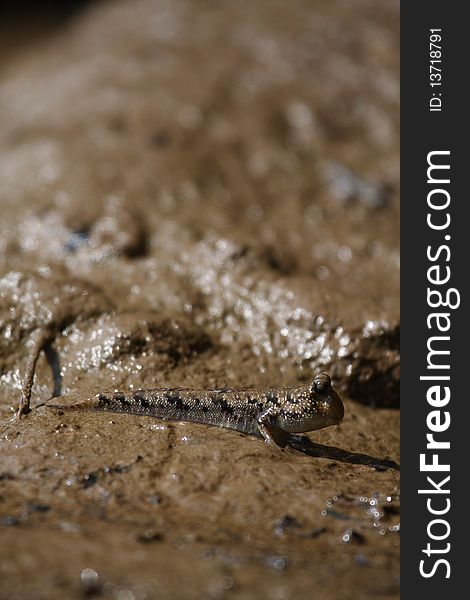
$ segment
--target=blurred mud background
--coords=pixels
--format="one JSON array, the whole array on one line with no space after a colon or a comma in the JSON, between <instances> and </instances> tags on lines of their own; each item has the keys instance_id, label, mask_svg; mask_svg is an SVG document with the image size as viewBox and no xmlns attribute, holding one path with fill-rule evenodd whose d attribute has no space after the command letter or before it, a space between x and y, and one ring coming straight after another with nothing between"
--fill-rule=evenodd
<instances>
[{"instance_id":1,"label":"blurred mud background","mask_svg":"<svg viewBox=\"0 0 470 600\"><path fill-rule=\"evenodd\" d=\"M48 10L62 6L63 15L41 11L12 20L2 17L0 82L0 599L22 600L113 598L117 600L234 598L268 600L398 598L399 518L399 406L398 5L396 0L262 1L119 0L81 4L47 2ZM342 425L295 438L286 451L269 448L260 440L226 430L124 415L63 413L39 405L55 394L87 396L120 388L286 385L308 381L319 367L330 374L345 403L346 415ZM27 358L43 331L50 339L39 359L33 393L33 412L12 422Z\"/></svg>"}]
</instances>

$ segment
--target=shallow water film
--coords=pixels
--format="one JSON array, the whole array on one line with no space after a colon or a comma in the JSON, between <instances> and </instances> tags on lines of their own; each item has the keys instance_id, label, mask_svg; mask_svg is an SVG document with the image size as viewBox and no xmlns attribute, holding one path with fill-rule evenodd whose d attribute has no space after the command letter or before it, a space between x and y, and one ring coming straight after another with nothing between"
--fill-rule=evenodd
<instances>
[{"instance_id":1,"label":"shallow water film","mask_svg":"<svg viewBox=\"0 0 470 600\"><path fill-rule=\"evenodd\" d=\"M399 157L398 2L364 0L235 2L140 0L77 3L72 13L38 23L36 13L15 22L0 44L0 457L0 599L27 600L106 598L118 600L182 599L350 599L399 597ZM343 423L310 433L292 435L283 451L259 438L223 428L119 413L62 411L44 405L54 395L70 401L121 390L163 387L278 387L308 383L319 370L329 374L346 407ZM27 370L35 373L29 413L14 419Z\"/></svg>"}]
</instances>

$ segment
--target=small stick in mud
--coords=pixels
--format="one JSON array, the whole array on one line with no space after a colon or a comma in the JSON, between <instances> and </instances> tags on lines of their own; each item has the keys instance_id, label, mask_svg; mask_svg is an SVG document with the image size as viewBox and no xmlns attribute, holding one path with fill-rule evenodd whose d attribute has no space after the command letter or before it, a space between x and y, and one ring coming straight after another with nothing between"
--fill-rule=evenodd
<instances>
[{"instance_id":1,"label":"small stick in mud","mask_svg":"<svg viewBox=\"0 0 470 600\"><path fill-rule=\"evenodd\" d=\"M30 412L30 401L36 366L40 353L50 341L52 336L51 330L48 328L43 329L38 329L33 333L31 341L32 347L27 359L26 370L23 380L22 387L22 393L17 413L17 417Z\"/></svg>"},{"instance_id":2,"label":"small stick in mud","mask_svg":"<svg viewBox=\"0 0 470 600\"><path fill-rule=\"evenodd\" d=\"M267 443L285 447L290 433L301 433L315 430L340 423L344 415L344 407L341 399L332 387L330 377L323 372L315 376L312 384L280 388L253 389L237 388L221 388L202 390L183 388L160 388L108 394L99 393L91 398L62 404L59 397L48 401L46 406L69 410L92 410L131 413L155 417L165 420L194 422L229 428L249 434L261 435Z\"/></svg>"}]
</instances>

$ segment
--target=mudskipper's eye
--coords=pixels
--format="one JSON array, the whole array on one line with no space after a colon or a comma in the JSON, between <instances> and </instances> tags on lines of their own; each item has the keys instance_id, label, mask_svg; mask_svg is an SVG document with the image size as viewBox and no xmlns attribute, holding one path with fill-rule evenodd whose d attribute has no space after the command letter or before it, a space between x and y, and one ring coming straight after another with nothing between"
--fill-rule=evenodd
<instances>
[{"instance_id":1,"label":"mudskipper's eye","mask_svg":"<svg viewBox=\"0 0 470 600\"><path fill-rule=\"evenodd\" d=\"M315 377L313 384L313 388L316 393L322 394L326 394L329 390L331 385L331 381L329 376L325 373L321 373Z\"/></svg>"}]
</instances>

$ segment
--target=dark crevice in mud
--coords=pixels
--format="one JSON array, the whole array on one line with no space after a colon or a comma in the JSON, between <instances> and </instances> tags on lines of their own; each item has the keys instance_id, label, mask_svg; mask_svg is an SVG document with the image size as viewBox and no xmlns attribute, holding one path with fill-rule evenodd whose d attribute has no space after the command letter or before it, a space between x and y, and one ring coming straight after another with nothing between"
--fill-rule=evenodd
<instances>
[{"instance_id":1,"label":"dark crevice in mud","mask_svg":"<svg viewBox=\"0 0 470 600\"><path fill-rule=\"evenodd\" d=\"M357 358L347 359L352 365L351 374L340 387L351 399L373 407L392 408L399 408L400 404L400 326L396 326L378 335L358 337L358 341L354 354Z\"/></svg>"},{"instance_id":2,"label":"dark crevice in mud","mask_svg":"<svg viewBox=\"0 0 470 600\"><path fill-rule=\"evenodd\" d=\"M261 252L261 257L267 264L271 270L285 276L287 276L298 271L298 266L293 257L288 255L279 248L272 246L266 246Z\"/></svg>"},{"instance_id":3,"label":"dark crevice in mud","mask_svg":"<svg viewBox=\"0 0 470 600\"><path fill-rule=\"evenodd\" d=\"M48 363L51 369L53 381L53 386L52 397L58 397L62 395L62 379L60 363L60 357L56 349L48 342L43 349Z\"/></svg>"},{"instance_id":4,"label":"dark crevice in mud","mask_svg":"<svg viewBox=\"0 0 470 600\"><path fill-rule=\"evenodd\" d=\"M106 315L96 323L92 323L89 335L98 329L102 329L105 333L102 343L104 345L109 344L108 339L114 339L112 357L106 360L111 362L128 357L136 358L145 355L160 356L164 357L164 362L173 367L214 349L215 343L207 333L183 319L173 319L162 317L157 317L151 313L143 318L131 313L118 313L111 315ZM83 334L86 338L87 333L85 329ZM117 329L118 335L114 334Z\"/></svg>"},{"instance_id":5,"label":"dark crevice in mud","mask_svg":"<svg viewBox=\"0 0 470 600\"><path fill-rule=\"evenodd\" d=\"M354 400L372 407L391 408L399 408L400 404L400 385L399 374L396 373L397 368L394 364L387 369L380 372L374 372L372 364L368 361L364 361L364 367L363 372L367 369L370 374L366 382L361 382L361 372L358 373L358 377L347 386L347 395Z\"/></svg>"},{"instance_id":6,"label":"dark crevice in mud","mask_svg":"<svg viewBox=\"0 0 470 600\"><path fill-rule=\"evenodd\" d=\"M385 471L389 469L400 471L400 466L394 461L387 458L380 458L360 453L351 452L335 447L315 443L305 436L300 437L296 436L291 436L288 442L288 447L302 453L315 458L325 458L341 462L370 466L378 471Z\"/></svg>"},{"instance_id":7,"label":"dark crevice in mud","mask_svg":"<svg viewBox=\"0 0 470 600\"><path fill-rule=\"evenodd\" d=\"M209 335L196 327L189 324L184 324L178 321L163 321L160 323L149 323L149 331L154 340L155 347L156 351L162 352L166 352L177 365L182 359L196 356L205 353L214 348L214 342Z\"/></svg>"},{"instance_id":8,"label":"dark crevice in mud","mask_svg":"<svg viewBox=\"0 0 470 600\"><path fill-rule=\"evenodd\" d=\"M0 22L0 54L3 60L16 52L33 46L58 34L80 17L92 3L91 0L46 0L39 3L31 0L23 0L19 2L11 2L2 3L2 18Z\"/></svg>"}]
</instances>

